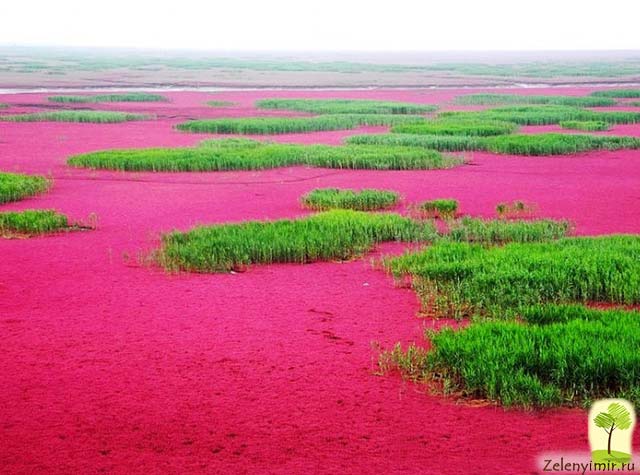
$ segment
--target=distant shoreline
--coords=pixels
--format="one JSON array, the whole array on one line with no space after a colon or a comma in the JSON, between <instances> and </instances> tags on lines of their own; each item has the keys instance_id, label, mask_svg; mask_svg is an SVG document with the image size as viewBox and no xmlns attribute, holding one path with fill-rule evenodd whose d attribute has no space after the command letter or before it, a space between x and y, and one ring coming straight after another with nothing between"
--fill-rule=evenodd
<instances>
[{"instance_id":1,"label":"distant shoreline","mask_svg":"<svg viewBox=\"0 0 640 475\"><path fill-rule=\"evenodd\" d=\"M133 85L117 86L88 86L84 87L72 86L48 87L0 87L0 94L4 95L11 94L36 93L83 92L136 91L161 92L222 92L271 90L276 91L344 91L353 90L357 91L376 90L404 90L425 89L429 90L480 89L526 89L549 88L635 87L640 87L640 82L595 82L593 83L560 83L556 84L538 83L520 83L509 85L466 85L444 86L424 86L420 85L408 86L387 86L383 85L371 86L302 86L298 87L294 86L281 87L267 86L249 86L245 87L237 86L232 87L216 86L137 86Z\"/></svg>"}]
</instances>

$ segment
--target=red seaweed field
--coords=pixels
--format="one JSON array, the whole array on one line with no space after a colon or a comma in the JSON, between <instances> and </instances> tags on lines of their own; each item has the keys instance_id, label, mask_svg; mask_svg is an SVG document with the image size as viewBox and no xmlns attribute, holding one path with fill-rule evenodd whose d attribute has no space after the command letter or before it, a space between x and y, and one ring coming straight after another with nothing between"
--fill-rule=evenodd
<instances>
[{"instance_id":1,"label":"red seaweed field","mask_svg":"<svg viewBox=\"0 0 640 475\"><path fill-rule=\"evenodd\" d=\"M0 241L0 472L13 474L310 473L534 474L539 453L588 451L585 410L574 408L532 411L443 396L394 374L378 374L378 350L391 348L396 342L424 344L423 330L440 323L420 316L418 298L371 262L374 257L402 250L398 244L383 244L363 258L349 261L249 266L245 272L213 274L169 273L145 258L166 231L189 229L196 225L303 216L311 212L300 207L299 197L315 188L381 188L400 192L403 204L444 197L458 199L461 213L482 217L494 216L496 203L517 200L536 203L536 216L572 220L577 235L640 233L640 156L637 150L595 151L563 156L528 157L466 151L467 164L452 169L387 171L289 167L258 171L190 172L118 172L69 167L65 161L72 155L105 149L190 146L214 135L182 133L174 125L195 118L300 115L254 108L255 100L277 97L316 98L355 98L435 104L444 109L464 109L451 101L469 89L294 91L163 92L169 102L89 104L82 107L154 114L156 119L110 124L47 122L0 122L0 171L47 175L54 183L47 193L0 206L0 212L37 208L57 209L75 220L96 219L96 230ZM262 136L276 142L338 145L349 135L386 132L386 127L372 126L349 130ZM1 114L41 111L50 106L44 93L1 94L0 101L9 105ZM592 90L586 88L526 89L523 94L587 95ZM604 134L640 136L640 125L617 125ZM526 126L524 132L560 131L556 126ZM232 101L229 107L208 107L207 100Z\"/></svg>"}]
</instances>

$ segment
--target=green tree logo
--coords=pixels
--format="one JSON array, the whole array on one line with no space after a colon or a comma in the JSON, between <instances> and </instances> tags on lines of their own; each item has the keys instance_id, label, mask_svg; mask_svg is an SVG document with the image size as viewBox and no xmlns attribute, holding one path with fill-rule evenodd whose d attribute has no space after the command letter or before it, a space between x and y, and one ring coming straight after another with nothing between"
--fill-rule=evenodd
<instances>
[{"instance_id":1,"label":"green tree logo","mask_svg":"<svg viewBox=\"0 0 640 475\"><path fill-rule=\"evenodd\" d=\"M607 412L599 412L593 420L596 426L604 430L608 435L608 441L607 454L612 457L612 451L611 446L613 434L615 430L628 430L632 425L632 418L630 413L622 404L614 402L609 405Z\"/></svg>"}]
</instances>

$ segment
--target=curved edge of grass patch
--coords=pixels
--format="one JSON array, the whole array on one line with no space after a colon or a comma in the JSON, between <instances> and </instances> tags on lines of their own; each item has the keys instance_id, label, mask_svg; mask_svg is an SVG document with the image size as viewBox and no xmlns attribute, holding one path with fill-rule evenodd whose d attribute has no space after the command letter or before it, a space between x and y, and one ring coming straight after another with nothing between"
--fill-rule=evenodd
<instances>
[{"instance_id":1,"label":"curved edge of grass patch","mask_svg":"<svg viewBox=\"0 0 640 475\"><path fill-rule=\"evenodd\" d=\"M131 121L149 120L155 118L155 116L148 114L131 113L114 111L76 110L62 110L58 111L51 111L0 116L0 121L15 122L61 122L84 123L121 123Z\"/></svg>"},{"instance_id":2,"label":"curved edge of grass patch","mask_svg":"<svg viewBox=\"0 0 640 475\"><path fill-rule=\"evenodd\" d=\"M51 186L51 181L43 176L35 175L16 174L0 172L0 204L16 201L42 193L46 192Z\"/></svg>"},{"instance_id":3,"label":"curved edge of grass patch","mask_svg":"<svg viewBox=\"0 0 640 475\"><path fill-rule=\"evenodd\" d=\"M368 213L350 210L331 210L299 219L286 219L274 221L252 221L235 224L224 224L197 227L189 231L168 233L163 236L161 247L153 256L167 271L207 272L225 272L242 269L251 264L291 263L303 264L319 261L342 260L350 259L369 251L375 244L386 241L429 241L435 239L435 228L429 223L420 223L393 213Z\"/></svg>"},{"instance_id":4,"label":"curved edge of grass patch","mask_svg":"<svg viewBox=\"0 0 640 475\"><path fill-rule=\"evenodd\" d=\"M373 189L364 189L356 191L348 189L327 188L313 190L301 197L301 202L304 207L309 209L321 211L333 209L347 209L365 211L369 211L389 209L397 204L400 198L399 193L393 191Z\"/></svg>"}]
</instances>

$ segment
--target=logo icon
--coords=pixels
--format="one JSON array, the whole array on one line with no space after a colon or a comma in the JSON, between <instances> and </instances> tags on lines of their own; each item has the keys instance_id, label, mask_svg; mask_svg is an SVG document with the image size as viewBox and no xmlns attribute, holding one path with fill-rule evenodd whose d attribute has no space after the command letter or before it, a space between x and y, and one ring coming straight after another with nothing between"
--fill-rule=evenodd
<instances>
[{"instance_id":1,"label":"logo icon","mask_svg":"<svg viewBox=\"0 0 640 475\"><path fill-rule=\"evenodd\" d=\"M594 464L606 464L611 467L621 467L632 461L632 439L635 422L635 412L632 404L623 399L606 399L597 401L593 404L589 413L589 440L591 448L591 456Z\"/></svg>"}]
</instances>

